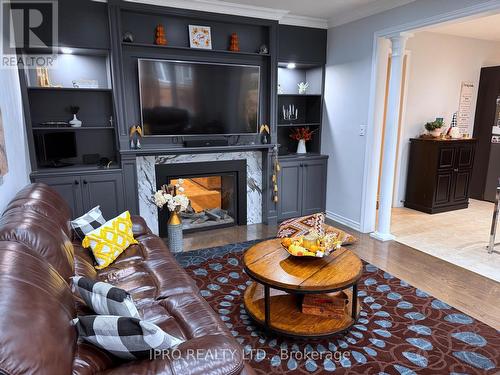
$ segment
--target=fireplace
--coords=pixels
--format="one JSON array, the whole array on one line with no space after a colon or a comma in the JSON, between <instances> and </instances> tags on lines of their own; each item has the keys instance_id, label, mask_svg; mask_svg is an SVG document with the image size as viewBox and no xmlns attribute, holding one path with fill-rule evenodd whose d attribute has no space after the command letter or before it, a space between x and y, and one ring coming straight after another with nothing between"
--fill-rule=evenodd
<instances>
[{"instance_id":1,"label":"fireplace","mask_svg":"<svg viewBox=\"0 0 500 375\"><path fill-rule=\"evenodd\" d=\"M183 229L186 232L211 229L236 225L247 225L247 176L245 160L235 160L233 161L222 161L191 163L159 164L155 166L157 190L164 184L176 184L179 179L183 179L184 194L190 199L190 208L188 212L182 213ZM166 238L167 230L167 224L169 216L168 209L158 210L159 226L159 235Z\"/></svg>"}]
</instances>

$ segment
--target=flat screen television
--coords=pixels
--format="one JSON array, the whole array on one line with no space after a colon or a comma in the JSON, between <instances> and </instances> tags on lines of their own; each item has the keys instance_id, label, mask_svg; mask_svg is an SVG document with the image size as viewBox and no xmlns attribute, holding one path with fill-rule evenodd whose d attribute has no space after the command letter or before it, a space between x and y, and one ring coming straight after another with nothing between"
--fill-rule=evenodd
<instances>
[{"instance_id":1,"label":"flat screen television","mask_svg":"<svg viewBox=\"0 0 500 375\"><path fill-rule=\"evenodd\" d=\"M260 67L256 66L163 60L140 59L138 63L141 111L144 136L156 136L225 135L258 133L260 90Z\"/></svg>"}]
</instances>

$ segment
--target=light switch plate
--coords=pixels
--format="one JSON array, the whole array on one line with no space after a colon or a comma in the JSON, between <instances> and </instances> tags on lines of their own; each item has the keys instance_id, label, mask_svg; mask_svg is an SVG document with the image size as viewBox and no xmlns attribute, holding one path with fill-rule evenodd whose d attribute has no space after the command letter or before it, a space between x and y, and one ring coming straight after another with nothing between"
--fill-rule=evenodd
<instances>
[{"instance_id":1,"label":"light switch plate","mask_svg":"<svg viewBox=\"0 0 500 375\"><path fill-rule=\"evenodd\" d=\"M360 125L360 129L359 134L360 136L364 136L366 135L366 131L367 125Z\"/></svg>"}]
</instances>

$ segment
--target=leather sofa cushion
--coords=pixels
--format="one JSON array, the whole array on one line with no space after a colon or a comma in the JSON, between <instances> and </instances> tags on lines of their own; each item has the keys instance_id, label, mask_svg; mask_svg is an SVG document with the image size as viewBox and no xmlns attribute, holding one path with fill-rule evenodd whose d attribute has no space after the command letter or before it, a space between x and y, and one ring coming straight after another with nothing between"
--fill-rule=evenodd
<instances>
[{"instance_id":1,"label":"leather sofa cushion","mask_svg":"<svg viewBox=\"0 0 500 375\"><path fill-rule=\"evenodd\" d=\"M93 262L88 249L84 249L78 243L74 243L75 255L75 274L110 283L130 293L137 306L144 304L176 294L199 291L194 282L178 264L162 240L148 231L140 231L147 234L136 236L136 240L140 243L128 247L110 266L102 270L93 270Z\"/></svg>"},{"instance_id":2,"label":"leather sofa cushion","mask_svg":"<svg viewBox=\"0 0 500 375\"><path fill-rule=\"evenodd\" d=\"M110 375L135 374L176 375L239 374L243 371L247 374L253 374L253 371L245 369L241 349L234 340L229 340L222 335L207 335L190 340L179 345L178 350L180 351L174 356L159 358L152 360L146 360L130 362L104 372L101 374ZM200 355L196 355L198 349Z\"/></svg>"},{"instance_id":3,"label":"leather sofa cushion","mask_svg":"<svg viewBox=\"0 0 500 375\"><path fill-rule=\"evenodd\" d=\"M27 186L18 192L11 202L8 205L4 212L5 213L14 208L20 208L34 210L48 218L58 222L68 237L71 237L71 229L69 223L71 219L72 213L70 208L66 202L56 191L45 184L41 183L36 183Z\"/></svg>"},{"instance_id":4,"label":"leather sofa cushion","mask_svg":"<svg viewBox=\"0 0 500 375\"><path fill-rule=\"evenodd\" d=\"M32 251L38 254L48 261L64 279L68 282L70 277L74 274L73 246L70 240L60 226L52 221L48 220L45 216L35 211L26 211L21 208L12 208L0 218L0 240L9 241L15 241L25 244Z\"/></svg>"},{"instance_id":5,"label":"leather sofa cushion","mask_svg":"<svg viewBox=\"0 0 500 375\"><path fill-rule=\"evenodd\" d=\"M38 374L42 375L65 374L71 374L77 337L75 329L69 323L76 315L73 297L70 289L65 280L58 274L54 268L38 255L33 253L22 244L14 242L0 241L0 349L0 369L8 374Z\"/></svg>"}]
</instances>

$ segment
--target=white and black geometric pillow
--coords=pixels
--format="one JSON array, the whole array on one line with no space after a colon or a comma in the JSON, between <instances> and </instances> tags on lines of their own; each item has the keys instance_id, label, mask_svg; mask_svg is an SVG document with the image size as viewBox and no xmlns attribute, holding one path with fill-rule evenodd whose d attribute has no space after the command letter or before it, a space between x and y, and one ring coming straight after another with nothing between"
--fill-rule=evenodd
<instances>
[{"instance_id":1,"label":"white and black geometric pillow","mask_svg":"<svg viewBox=\"0 0 500 375\"><path fill-rule=\"evenodd\" d=\"M103 225L106 221L103 216L99 206L96 206L88 212L82 216L70 222L71 226L80 240L83 240L87 234Z\"/></svg>"},{"instance_id":2,"label":"white and black geometric pillow","mask_svg":"<svg viewBox=\"0 0 500 375\"><path fill-rule=\"evenodd\" d=\"M124 290L104 282L100 282L87 278L79 276L73 276L72 281L73 291L79 295L84 300L88 307L92 309L96 314L105 315L117 315L125 317L129 317L140 318L140 315L129 293Z\"/></svg>"},{"instance_id":3,"label":"white and black geometric pillow","mask_svg":"<svg viewBox=\"0 0 500 375\"><path fill-rule=\"evenodd\" d=\"M185 341L166 333L155 324L135 318L103 315L89 315L87 316L80 316L72 321L77 328L80 337L84 340L107 351L120 358L129 359L151 358L151 351L156 350L167 350Z\"/></svg>"}]
</instances>

